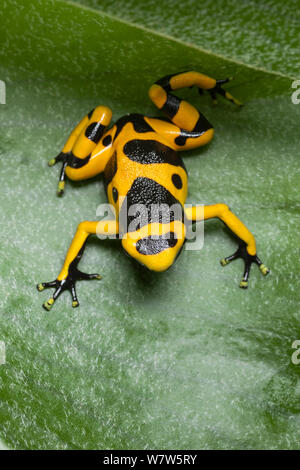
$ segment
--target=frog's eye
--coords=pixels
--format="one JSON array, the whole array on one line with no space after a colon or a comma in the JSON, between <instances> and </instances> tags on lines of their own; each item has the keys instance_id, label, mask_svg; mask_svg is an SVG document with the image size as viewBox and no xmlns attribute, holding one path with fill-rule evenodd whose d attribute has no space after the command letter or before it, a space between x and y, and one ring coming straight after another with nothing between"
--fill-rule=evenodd
<instances>
[{"instance_id":1,"label":"frog's eye","mask_svg":"<svg viewBox=\"0 0 300 470\"><path fill-rule=\"evenodd\" d=\"M169 232L162 235L156 236L150 236L142 238L136 243L136 249L140 254L145 255L154 255L158 254L167 249L175 247L177 243L177 238L175 232Z\"/></svg>"}]
</instances>

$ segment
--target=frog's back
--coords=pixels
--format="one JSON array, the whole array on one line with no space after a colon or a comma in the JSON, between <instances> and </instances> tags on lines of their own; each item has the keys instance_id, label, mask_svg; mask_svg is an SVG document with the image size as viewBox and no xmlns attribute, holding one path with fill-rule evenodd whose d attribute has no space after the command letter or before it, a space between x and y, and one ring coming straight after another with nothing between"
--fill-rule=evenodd
<instances>
[{"instance_id":1,"label":"frog's back","mask_svg":"<svg viewBox=\"0 0 300 470\"><path fill-rule=\"evenodd\" d=\"M115 150L105 169L104 177L108 198L112 204L116 204L119 197L126 197L129 192L134 195L134 201L146 204L149 199L149 194L152 193L151 202L164 203L169 203L174 199L183 206L187 195L187 173L182 159L165 138L153 130L142 115L136 114L123 116L115 125L117 129L114 138Z\"/></svg>"}]
</instances>

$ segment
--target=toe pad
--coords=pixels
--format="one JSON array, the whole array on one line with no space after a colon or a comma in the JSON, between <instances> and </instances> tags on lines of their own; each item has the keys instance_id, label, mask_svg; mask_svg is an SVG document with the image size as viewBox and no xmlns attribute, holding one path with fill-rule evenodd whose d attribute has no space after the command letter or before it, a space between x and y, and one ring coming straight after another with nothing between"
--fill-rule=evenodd
<instances>
[{"instance_id":1,"label":"toe pad","mask_svg":"<svg viewBox=\"0 0 300 470\"><path fill-rule=\"evenodd\" d=\"M241 289L242 288L244 289L248 288L248 281L246 281L242 280L239 285Z\"/></svg>"}]
</instances>

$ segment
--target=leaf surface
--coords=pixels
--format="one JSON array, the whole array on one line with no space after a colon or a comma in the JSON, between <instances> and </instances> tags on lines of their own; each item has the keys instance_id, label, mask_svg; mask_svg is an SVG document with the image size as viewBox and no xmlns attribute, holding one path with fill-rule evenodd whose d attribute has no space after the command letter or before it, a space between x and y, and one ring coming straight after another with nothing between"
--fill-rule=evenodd
<instances>
[{"instance_id":1,"label":"leaf surface","mask_svg":"<svg viewBox=\"0 0 300 470\"><path fill-rule=\"evenodd\" d=\"M200 37L193 22L188 32L173 39L88 8L55 0L5 1L1 3L0 15L1 53L0 78L6 82L6 105L0 105L1 243L0 272L0 340L6 343L7 364L0 366L0 410L1 436L10 448L43 449L232 449L299 448L299 367L291 363L292 342L299 337L299 232L300 212L299 189L299 130L300 106L292 104L289 94L291 78L280 75L275 59L270 70L258 70L253 65L265 66L268 60L248 64L238 63L242 48L232 41L232 55L227 56L216 46L213 53L205 52L203 40L187 45L188 34ZM64 199L55 198L58 170L48 168L46 162L59 152L69 132L83 115L98 104L106 104L113 109L114 119L128 112L157 113L147 97L148 86L162 75L191 67L217 77L235 75L234 93L249 102L240 110L220 100L219 106L213 107L207 98L201 99L194 89L184 93L215 124L216 136L209 146L185 154L185 163L189 172L189 203L226 202L256 236L259 255L272 271L266 280L253 268L247 292L238 289L243 267L239 260L222 270L217 260L234 251L237 244L217 220L206 223L204 245L201 251L184 250L169 272L158 274L145 271L125 257L116 241L89 241L80 266L83 271L101 273L104 279L98 283L83 282L77 287L81 308L72 311L69 295L62 296L49 315L40 307L48 294L37 294L36 282L53 280L59 271L69 244L80 220L95 220L97 206L106 201L102 182L68 183ZM222 37L225 26L217 20L214 37ZM141 15L137 3L131 3L130 14ZM181 12L181 22L188 24L190 12ZM296 63L291 59L287 73L292 74ZM235 12L244 15L244 7L236 4ZM119 1L114 15L123 11ZM282 48L283 61L289 61ZM293 41L287 36L287 46Z\"/></svg>"}]
</instances>

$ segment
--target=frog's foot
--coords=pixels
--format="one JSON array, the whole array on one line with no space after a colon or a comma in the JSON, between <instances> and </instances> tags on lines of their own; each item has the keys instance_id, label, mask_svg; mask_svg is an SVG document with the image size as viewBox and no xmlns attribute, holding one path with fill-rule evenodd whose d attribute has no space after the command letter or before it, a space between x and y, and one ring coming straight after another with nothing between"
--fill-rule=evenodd
<instances>
[{"instance_id":1,"label":"frog's foot","mask_svg":"<svg viewBox=\"0 0 300 470\"><path fill-rule=\"evenodd\" d=\"M36 286L38 291L43 291L44 289L53 287L55 290L52 296L45 303L44 301L43 307L49 312L53 305L56 300L65 290L69 290L71 294L72 298L72 307L74 308L79 306L79 303L76 292L76 282L82 280L87 280L96 279L100 280L102 278L98 273L93 274L89 274L81 272L77 268L73 268L66 278L62 280L57 279L51 282L40 283Z\"/></svg>"},{"instance_id":2,"label":"frog's foot","mask_svg":"<svg viewBox=\"0 0 300 470\"><path fill-rule=\"evenodd\" d=\"M264 265L257 255L250 255L247 251L246 243L242 242L239 246L236 252L227 258L223 258L220 262L222 266L226 266L228 264L232 261L238 258L242 258L245 264L244 275L240 283L239 287L246 289L248 286L248 281L251 267L252 263L256 263L259 267L260 270L264 276L270 272L268 268Z\"/></svg>"},{"instance_id":3,"label":"frog's foot","mask_svg":"<svg viewBox=\"0 0 300 470\"><path fill-rule=\"evenodd\" d=\"M57 155L58 156L48 161L48 166L52 166L59 162L62 162L62 167L60 175L59 180L57 191L58 196L62 196L64 192L65 184L65 172L68 162L68 154L63 152L61 152L61 153Z\"/></svg>"},{"instance_id":4,"label":"frog's foot","mask_svg":"<svg viewBox=\"0 0 300 470\"><path fill-rule=\"evenodd\" d=\"M240 107L244 105L242 103L234 97L227 91L222 88L222 86L232 80L234 78L227 78L225 79L217 80L215 87L209 90L207 90L211 97L213 102L213 104L217 104L217 96L218 94L222 96L226 99L230 101Z\"/></svg>"}]
</instances>

